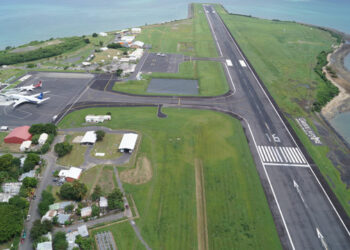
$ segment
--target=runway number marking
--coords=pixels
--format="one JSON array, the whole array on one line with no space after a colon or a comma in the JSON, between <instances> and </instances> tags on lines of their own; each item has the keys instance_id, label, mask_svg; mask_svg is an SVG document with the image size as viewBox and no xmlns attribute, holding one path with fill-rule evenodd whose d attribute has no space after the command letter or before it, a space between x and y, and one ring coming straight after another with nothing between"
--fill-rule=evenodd
<instances>
[{"instance_id":1,"label":"runway number marking","mask_svg":"<svg viewBox=\"0 0 350 250\"><path fill-rule=\"evenodd\" d=\"M279 137L274 134L272 134L272 137L275 142L280 143L281 142Z\"/></svg>"},{"instance_id":2,"label":"runway number marking","mask_svg":"<svg viewBox=\"0 0 350 250\"><path fill-rule=\"evenodd\" d=\"M306 160L299 149L295 147L286 147L266 146L258 146L258 152L264 164L269 165L281 165L300 166L307 167L308 165Z\"/></svg>"}]
</instances>

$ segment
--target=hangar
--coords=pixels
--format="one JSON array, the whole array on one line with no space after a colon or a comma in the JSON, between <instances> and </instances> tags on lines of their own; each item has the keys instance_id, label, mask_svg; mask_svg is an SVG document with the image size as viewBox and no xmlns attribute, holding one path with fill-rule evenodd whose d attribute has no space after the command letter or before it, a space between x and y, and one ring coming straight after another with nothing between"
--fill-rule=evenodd
<instances>
[{"instance_id":1,"label":"hangar","mask_svg":"<svg viewBox=\"0 0 350 250\"><path fill-rule=\"evenodd\" d=\"M31 140L32 136L29 132L29 126L22 126L14 129L4 138L4 142L7 143L13 143L20 144L24 142L25 141Z\"/></svg>"},{"instance_id":2,"label":"hangar","mask_svg":"<svg viewBox=\"0 0 350 250\"><path fill-rule=\"evenodd\" d=\"M131 133L126 133L128 134L124 134L120 144L119 147L119 151L121 152L132 153L135 147L138 136L137 134Z\"/></svg>"}]
</instances>

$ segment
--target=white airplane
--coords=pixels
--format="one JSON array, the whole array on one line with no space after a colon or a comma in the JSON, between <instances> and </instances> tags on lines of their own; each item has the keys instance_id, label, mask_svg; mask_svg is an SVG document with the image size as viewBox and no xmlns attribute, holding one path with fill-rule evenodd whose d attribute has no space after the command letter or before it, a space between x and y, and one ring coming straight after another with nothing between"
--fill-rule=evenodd
<instances>
[{"instance_id":1,"label":"white airplane","mask_svg":"<svg viewBox=\"0 0 350 250\"><path fill-rule=\"evenodd\" d=\"M40 87L41 89L42 85L42 81L39 81L38 83L34 85L34 84L28 86L18 87L13 89L15 89L21 91L33 91L35 89Z\"/></svg>"},{"instance_id":2,"label":"white airplane","mask_svg":"<svg viewBox=\"0 0 350 250\"><path fill-rule=\"evenodd\" d=\"M45 101L49 99L50 99L50 97L46 98L43 98L44 94L49 93L49 91L45 92L42 92L37 94L26 96L27 95L17 94L12 94L14 93L8 94L0 94L1 95L5 97L6 97L7 100L14 100L16 101L12 104L14 108L21 104L25 103L29 103L40 104Z\"/></svg>"}]
</instances>

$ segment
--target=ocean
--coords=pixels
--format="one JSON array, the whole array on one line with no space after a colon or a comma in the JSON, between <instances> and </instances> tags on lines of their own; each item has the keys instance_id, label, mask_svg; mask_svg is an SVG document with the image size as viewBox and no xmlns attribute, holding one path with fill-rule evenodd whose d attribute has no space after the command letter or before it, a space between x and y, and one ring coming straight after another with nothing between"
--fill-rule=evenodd
<instances>
[{"instance_id":1,"label":"ocean","mask_svg":"<svg viewBox=\"0 0 350 250\"><path fill-rule=\"evenodd\" d=\"M54 37L58 37L89 34L96 32L107 31L172 20L186 18L189 2L204 2L193 0L130 0L126 1L110 0L29 0L0 0L0 49L10 46L17 46L35 40L44 40ZM350 0L344 0L230 0L212 0L211 2L221 3L231 12L272 19L291 20L335 28L350 34Z\"/></svg>"}]
</instances>

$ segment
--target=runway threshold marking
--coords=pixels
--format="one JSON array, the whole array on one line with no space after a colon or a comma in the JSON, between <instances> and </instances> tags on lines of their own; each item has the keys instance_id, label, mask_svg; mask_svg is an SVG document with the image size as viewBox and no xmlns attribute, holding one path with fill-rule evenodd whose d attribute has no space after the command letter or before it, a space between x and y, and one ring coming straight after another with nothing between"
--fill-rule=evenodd
<instances>
[{"instance_id":1,"label":"runway threshold marking","mask_svg":"<svg viewBox=\"0 0 350 250\"><path fill-rule=\"evenodd\" d=\"M258 152L264 164L276 163L277 165L300 166L309 166L306 160L303 156L300 150L296 147L285 147L267 146L259 145L261 146L257 146Z\"/></svg>"}]
</instances>

